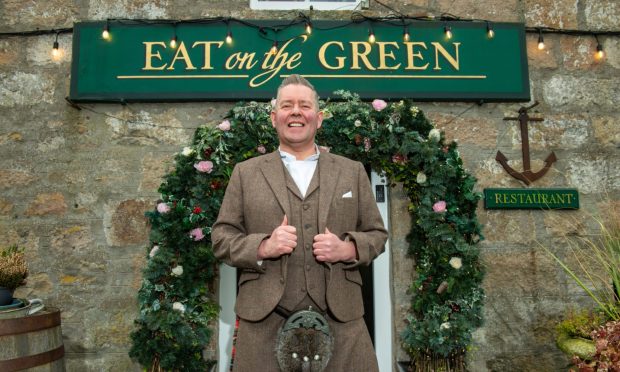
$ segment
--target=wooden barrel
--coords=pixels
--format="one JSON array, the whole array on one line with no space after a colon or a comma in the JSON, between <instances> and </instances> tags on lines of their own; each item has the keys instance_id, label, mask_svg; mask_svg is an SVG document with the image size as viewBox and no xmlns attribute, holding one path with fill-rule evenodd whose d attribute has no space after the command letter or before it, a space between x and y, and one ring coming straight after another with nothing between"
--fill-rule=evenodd
<instances>
[{"instance_id":1,"label":"wooden barrel","mask_svg":"<svg viewBox=\"0 0 620 372\"><path fill-rule=\"evenodd\" d=\"M61 330L61 318L59 309L47 308L42 311L33 315L9 319L0 319L0 371L6 372L26 370L34 372L50 372L65 371L64 354L64 348Z\"/></svg>"}]
</instances>

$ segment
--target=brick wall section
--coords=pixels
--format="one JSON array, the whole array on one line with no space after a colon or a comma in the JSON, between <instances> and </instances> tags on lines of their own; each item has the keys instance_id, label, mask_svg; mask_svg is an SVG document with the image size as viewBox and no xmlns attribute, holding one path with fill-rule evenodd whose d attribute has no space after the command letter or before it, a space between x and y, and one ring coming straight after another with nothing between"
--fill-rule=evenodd
<instances>
[{"instance_id":1,"label":"brick wall section","mask_svg":"<svg viewBox=\"0 0 620 372\"><path fill-rule=\"evenodd\" d=\"M18 289L17 296L42 298L46 304L61 308L69 371L140 370L127 356L130 330L137 311L136 296L144 260L148 226L143 214L154 206L161 177L170 167L172 155L190 140L196 126L218 122L233 103L132 104L89 104L87 110L77 111L65 103L70 77L71 35L62 34L58 40L66 55L57 63L48 58L53 36L0 38L0 235L3 244L17 243L26 249L31 274L26 286ZM542 103L535 109L546 121L529 124L534 170L552 149L560 159L536 187L578 187L583 209L575 212L503 211L478 210L487 238L481 245L482 257L487 267L485 325L475 333L475 348L468 354L471 371L562 370L568 361L554 345L553 330L556 322L570 306L589 306L589 300L538 247L537 241L552 246L564 235L589 233L588 213L604 208L603 199L620 200L620 113L620 40L601 37L608 58L600 62L592 61L593 39L545 35L546 50L536 49L537 36L528 34L527 43L532 97ZM291 12L250 11L247 0L155 0L93 1L52 0L44 2L0 1L0 32L69 27L77 21L111 18L160 18L181 19L216 16L256 19L291 17ZM419 105L450 139L458 140L466 168L480 179L478 187L520 187L493 159L498 148L520 168L520 139L516 123L502 121L503 116L514 115L520 104L493 103L480 106L464 103L423 103ZM524 22L528 25L588 29L620 29L620 7L615 0L473 1L415 0L410 2L382 0L386 4L407 14L450 14L487 20ZM403 259L409 225L405 197L399 187L390 193L395 334L400 332L409 300L407 289L413 274L413 262ZM313 12L314 19L348 19L350 12ZM389 15L389 11L373 1L367 15ZM406 355L398 349L394 359L406 359Z\"/></svg>"}]
</instances>

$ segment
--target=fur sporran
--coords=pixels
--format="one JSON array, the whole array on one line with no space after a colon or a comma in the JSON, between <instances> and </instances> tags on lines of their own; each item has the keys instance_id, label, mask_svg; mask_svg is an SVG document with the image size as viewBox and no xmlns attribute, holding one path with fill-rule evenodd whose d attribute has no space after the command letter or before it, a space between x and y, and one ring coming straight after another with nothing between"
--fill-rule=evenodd
<instances>
[{"instance_id":1,"label":"fur sporran","mask_svg":"<svg viewBox=\"0 0 620 372\"><path fill-rule=\"evenodd\" d=\"M282 372L322 372L326 367L332 354L333 344L333 339L328 322L323 315L311 309L296 312L289 317L279 331L276 346L276 354L279 365Z\"/></svg>"}]
</instances>

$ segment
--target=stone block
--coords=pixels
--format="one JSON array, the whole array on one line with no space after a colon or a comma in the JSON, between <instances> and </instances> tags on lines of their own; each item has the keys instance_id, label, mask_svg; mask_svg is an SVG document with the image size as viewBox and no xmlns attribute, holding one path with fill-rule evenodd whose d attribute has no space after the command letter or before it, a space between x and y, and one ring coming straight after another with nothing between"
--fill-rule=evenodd
<instances>
[{"instance_id":1,"label":"stone block","mask_svg":"<svg viewBox=\"0 0 620 372\"><path fill-rule=\"evenodd\" d=\"M594 58L597 44L594 38L590 36L584 37L579 37L569 36L560 38L561 53L563 60L563 66L568 70L590 70L603 65Z\"/></svg>"},{"instance_id":2,"label":"stone block","mask_svg":"<svg viewBox=\"0 0 620 372\"><path fill-rule=\"evenodd\" d=\"M530 26L542 26L559 28L572 29L578 28L578 22L577 17L578 13L577 2L574 0L526 0L523 5L525 19L525 23Z\"/></svg>"},{"instance_id":3,"label":"stone block","mask_svg":"<svg viewBox=\"0 0 620 372\"><path fill-rule=\"evenodd\" d=\"M135 244L146 244L148 240L148 228L146 216L144 216L145 212L153 208L153 204L151 201L137 200L122 200L124 201L110 203L104 206L104 229L108 245L117 247Z\"/></svg>"},{"instance_id":4,"label":"stone block","mask_svg":"<svg viewBox=\"0 0 620 372\"><path fill-rule=\"evenodd\" d=\"M540 248L515 249L515 248L502 247L495 249L483 250L481 256L486 266L486 274L483 284L487 296L526 296L541 295L554 296L565 282L563 273L557 264L550 255Z\"/></svg>"},{"instance_id":5,"label":"stone block","mask_svg":"<svg viewBox=\"0 0 620 372\"><path fill-rule=\"evenodd\" d=\"M34 201L29 204L28 208L25 212L25 215L30 216L60 215L64 215L67 210L67 205L63 194L58 192L54 193L42 193L37 195Z\"/></svg>"},{"instance_id":6,"label":"stone block","mask_svg":"<svg viewBox=\"0 0 620 372\"><path fill-rule=\"evenodd\" d=\"M31 106L42 102L47 103L52 103L55 91L54 80L47 76L40 74L34 74L19 71L8 73L0 73L0 107Z\"/></svg>"},{"instance_id":7,"label":"stone block","mask_svg":"<svg viewBox=\"0 0 620 372\"><path fill-rule=\"evenodd\" d=\"M57 0L35 1L7 0L0 3L0 23L3 30L8 26L13 31L20 29L24 30L54 28L71 27L74 22L78 21L78 3L72 0Z\"/></svg>"},{"instance_id":8,"label":"stone block","mask_svg":"<svg viewBox=\"0 0 620 372\"><path fill-rule=\"evenodd\" d=\"M577 211L543 211L545 230L550 237L559 238L564 238L570 236L583 236L587 230L587 223L588 215L580 210Z\"/></svg>"},{"instance_id":9,"label":"stone block","mask_svg":"<svg viewBox=\"0 0 620 372\"><path fill-rule=\"evenodd\" d=\"M108 18L132 18L155 19L165 19L169 18L168 7L173 5L166 0L155 0L115 1L110 0L98 1L89 0L88 18L96 20L104 20Z\"/></svg>"},{"instance_id":10,"label":"stone block","mask_svg":"<svg viewBox=\"0 0 620 372\"><path fill-rule=\"evenodd\" d=\"M475 117L477 118L459 117L454 115L432 112L427 115L439 130L445 131L446 142L457 141L460 145L469 144L487 148L495 148L498 134L496 123L498 120L491 118Z\"/></svg>"},{"instance_id":11,"label":"stone block","mask_svg":"<svg viewBox=\"0 0 620 372\"><path fill-rule=\"evenodd\" d=\"M19 52L20 51L16 50L17 43L11 40L0 40L0 67L5 67L12 68L16 64L19 57Z\"/></svg>"},{"instance_id":12,"label":"stone block","mask_svg":"<svg viewBox=\"0 0 620 372\"><path fill-rule=\"evenodd\" d=\"M594 136L598 142L604 146L616 147L620 146L620 125L617 117L607 116L594 116L592 119L593 128L594 130Z\"/></svg>"},{"instance_id":13,"label":"stone block","mask_svg":"<svg viewBox=\"0 0 620 372\"><path fill-rule=\"evenodd\" d=\"M64 63L70 64L72 57L72 34L62 34L58 36L59 50L59 56L55 58L51 55L52 47L57 35L46 35L28 40L27 51L26 53L27 61L33 65L40 66L45 66Z\"/></svg>"},{"instance_id":14,"label":"stone block","mask_svg":"<svg viewBox=\"0 0 620 372\"><path fill-rule=\"evenodd\" d=\"M28 185L35 180L35 176L31 173L27 171L23 170L15 169L0 169L0 188L8 188L12 187Z\"/></svg>"},{"instance_id":15,"label":"stone block","mask_svg":"<svg viewBox=\"0 0 620 372\"><path fill-rule=\"evenodd\" d=\"M599 0L595 1L586 1L584 8L585 21L587 29L596 30L618 30L620 23L620 4L615 0Z\"/></svg>"},{"instance_id":16,"label":"stone block","mask_svg":"<svg viewBox=\"0 0 620 372\"><path fill-rule=\"evenodd\" d=\"M460 17L499 21L504 22L515 22L520 21L519 1L513 0L504 1L498 0L493 0L482 2L474 0L455 1L447 0L438 0L435 7L442 13L446 13L453 14Z\"/></svg>"},{"instance_id":17,"label":"stone block","mask_svg":"<svg viewBox=\"0 0 620 372\"><path fill-rule=\"evenodd\" d=\"M531 211L521 210L504 210L500 211L490 210L480 210L478 213L478 218L483 227L483 233L486 239L483 244L511 243L530 244L535 241L535 222L534 217Z\"/></svg>"},{"instance_id":18,"label":"stone block","mask_svg":"<svg viewBox=\"0 0 620 372\"><path fill-rule=\"evenodd\" d=\"M603 193L608 190L620 187L618 183L618 173L612 173L611 167L617 166L617 159L615 155L609 158L604 154L599 154L595 153L586 155L582 154L575 154L571 160L567 165L567 176L570 187L574 187L578 188L580 193L590 194L591 193Z\"/></svg>"},{"instance_id":19,"label":"stone block","mask_svg":"<svg viewBox=\"0 0 620 372\"><path fill-rule=\"evenodd\" d=\"M150 192L157 192L158 189L163 180L164 175L167 173L172 165L173 159L172 155L166 154L160 154L148 153L142 160L142 179L138 191L143 192L145 191Z\"/></svg>"},{"instance_id":20,"label":"stone block","mask_svg":"<svg viewBox=\"0 0 620 372\"><path fill-rule=\"evenodd\" d=\"M14 131L12 132L0 135L0 145L10 144L23 141L23 135L19 132Z\"/></svg>"},{"instance_id":21,"label":"stone block","mask_svg":"<svg viewBox=\"0 0 620 372\"><path fill-rule=\"evenodd\" d=\"M6 216L10 215L13 209L13 202L12 204L9 200L0 197L0 216Z\"/></svg>"},{"instance_id":22,"label":"stone block","mask_svg":"<svg viewBox=\"0 0 620 372\"><path fill-rule=\"evenodd\" d=\"M586 144L589 138L588 128L590 127L590 121L584 114L552 114L543 116L544 121L540 122L532 121L528 122L528 133L529 145L531 150L545 150L550 151L556 149L573 149L578 148ZM513 149L521 149L522 145L520 126L518 121L508 121L513 124L509 129L509 134L512 141ZM530 114L531 118L541 117L541 114Z\"/></svg>"},{"instance_id":23,"label":"stone block","mask_svg":"<svg viewBox=\"0 0 620 372\"><path fill-rule=\"evenodd\" d=\"M543 86L543 93L544 99L547 105L555 110L566 110L568 106L572 110L581 110L586 109L615 111L620 104L620 78L602 78L578 77L566 75L555 75L545 82Z\"/></svg>"},{"instance_id":24,"label":"stone block","mask_svg":"<svg viewBox=\"0 0 620 372\"><path fill-rule=\"evenodd\" d=\"M605 53L606 56L602 62L608 64L617 69L620 69L620 40L617 38L613 38L598 38L602 42Z\"/></svg>"},{"instance_id":25,"label":"stone block","mask_svg":"<svg viewBox=\"0 0 620 372\"><path fill-rule=\"evenodd\" d=\"M105 120L112 132L112 138L118 143L122 145L139 145L150 146L162 144L172 144L181 146L190 142L190 136L191 132L184 128L180 120L175 117L176 109L171 109L159 114L154 114L145 110L140 110L137 112L133 112L127 109L122 109L122 111L113 114Z\"/></svg>"}]
</instances>

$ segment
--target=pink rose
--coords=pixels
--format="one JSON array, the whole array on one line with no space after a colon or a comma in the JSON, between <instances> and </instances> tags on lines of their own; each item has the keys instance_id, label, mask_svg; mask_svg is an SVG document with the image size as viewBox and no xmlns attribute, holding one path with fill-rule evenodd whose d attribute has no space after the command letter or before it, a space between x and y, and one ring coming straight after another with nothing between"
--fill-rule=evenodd
<instances>
[{"instance_id":1,"label":"pink rose","mask_svg":"<svg viewBox=\"0 0 620 372\"><path fill-rule=\"evenodd\" d=\"M163 203L163 202L157 204L157 211L161 214L162 214L166 213L170 211L170 205L169 207L167 203Z\"/></svg>"},{"instance_id":2,"label":"pink rose","mask_svg":"<svg viewBox=\"0 0 620 372\"><path fill-rule=\"evenodd\" d=\"M218 126L219 129L223 131L229 131L231 128L231 124L229 120L223 120Z\"/></svg>"},{"instance_id":3,"label":"pink rose","mask_svg":"<svg viewBox=\"0 0 620 372\"><path fill-rule=\"evenodd\" d=\"M203 228L196 228L192 230L191 230L189 235L195 241L199 241L203 239L205 237L203 232L202 229Z\"/></svg>"},{"instance_id":4,"label":"pink rose","mask_svg":"<svg viewBox=\"0 0 620 372\"><path fill-rule=\"evenodd\" d=\"M434 212L441 213L446 211L446 202L442 200L435 203L432 208L433 208Z\"/></svg>"},{"instance_id":5,"label":"pink rose","mask_svg":"<svg viewBox=\"0 0 620 372\"><path fill-rule=\"evenodd\" d=\"M376 111L380 111L386 108L387 107L387 103L384 100L376 99L372 101L372 106Z\"/></svg>"},{"instance_id":6,"label":"pink rose","mask_svg":"<svg viewBox=\"0 0 620 372\"><path fill-rule=\"evenodd\" d=\"M266 153L266 149L263 145L259 145L257 148L257 152L261 153L259 154L264 154Z\"/></svg>"},{"instance_id":7,"label":"pink rose","mask_svg":"<svg viewBox=\"0 0 620 372\"><path fill-rule=\"evenodd\" d=\"M364 146L365 152L369 152L371 148L371 142L370 138L366 137L364 139Z\"/></svg>"},{"instance_id":8,"label":"pink rose","mask_svg":"<svg viewBox=\"0 0 620 372\"><path fill-rule=\"evenodd\" d=\"M213 169L213 163L210 161L201 161L198 163L194 164L194 168L198 170L200 172L207 173L211 173L211 172Z\"/></svg>"}]
</instances>

